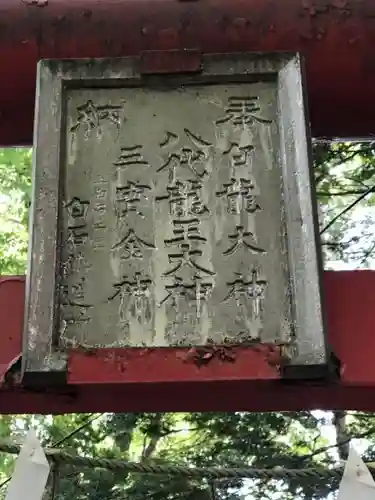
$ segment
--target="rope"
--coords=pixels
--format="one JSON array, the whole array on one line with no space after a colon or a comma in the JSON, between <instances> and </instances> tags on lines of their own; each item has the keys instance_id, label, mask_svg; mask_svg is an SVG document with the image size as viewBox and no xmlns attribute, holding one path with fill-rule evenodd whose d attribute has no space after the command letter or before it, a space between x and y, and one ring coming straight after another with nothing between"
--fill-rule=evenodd
<instances>
[{"instance_id":1,"label":"rope","mask_svg":"<svg viewBox=\"0 0 375 500\"><path fill-rule=\"evenodd\" d=\"M121 471L129 473L150 474L178 475L191 478L200 478L205 477L213 479L245 478L266 479L281 479L286 477L293 478L336 478L341 479L343 472L343 466L332 468L324 468L324 467L301 469L288 469L281 467L259 469L248 467L238 467L234 468L222 467L190 467L175 465L163 465L129 462L118 459L96 458L82 456L68 453L59 449L49 448L45 448L44 452L48 459L59 464L69 464L82 467L95 468L102 468L114 471ZM0 439L0 450L7 453L18 454L20 450L20 446L6 439ZM369 467L374 469L374 464L367 464Z\"/></svg>"}]
</instances>

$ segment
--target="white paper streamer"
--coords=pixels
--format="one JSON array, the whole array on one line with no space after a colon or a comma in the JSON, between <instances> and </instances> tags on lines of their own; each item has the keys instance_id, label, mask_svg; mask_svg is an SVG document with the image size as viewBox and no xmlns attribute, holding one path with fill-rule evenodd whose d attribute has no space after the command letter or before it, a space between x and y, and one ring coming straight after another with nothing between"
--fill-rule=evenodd
<instances>
[{"instance_id":1,"label":"white paper streamer","mask_svg":"<svg viewBox=\"0 0 375 500\"><path fill-rule=\"evenodd\" d=\"M41 500L45 489L50 469L48 461L41 446L41 444L36 435L35 431L30 430L27 435L24 443L16 460L14 471L10 482L5 500Z\"/></svg>"},{"instance_id":2,"label":"white paper streamer","mask_svg":"<svg viewBox=\"0 0 375 500\"><path fill-rule=\"evenodd\" d=\"M367 467L361 458L353 448L351 447L340 486L337 500L375 500L375 483Z\"/></svg>"}]
</instances>

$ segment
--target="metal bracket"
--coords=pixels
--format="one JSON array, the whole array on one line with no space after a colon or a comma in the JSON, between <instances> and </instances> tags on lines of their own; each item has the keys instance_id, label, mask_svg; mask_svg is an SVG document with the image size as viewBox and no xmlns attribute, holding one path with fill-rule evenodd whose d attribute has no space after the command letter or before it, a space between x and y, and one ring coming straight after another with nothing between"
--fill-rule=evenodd
<instances>
[{"instance_id":1,"label":"metal bracket","mask_svg":"<svg viewBox=\"0 0 375 500\"><path fill-rule=\"evenodd\" d=\"M22 385L25 387L56 387L65 386L67 383L67 378L68 374L67 369L67 353L59 351L55 351L45 358L44 363L44 370L36 371L26 369L25 363L23 363L22 372Z\"/></svg>"},{"instance_id":2,"label":"metal bracket","mask_svg":"<svg viewBox=\"0 0 375 500\"><path fill-rule=\"evenodd\" d=\"M281 377L283 382L294 383L300 383L301 381L321 383L327 383L327 381L336 382L340 380L341 370L341 362L332 351L327 353L327 363L318 365L317 364L307 365L290 365L287 363L281 367Z\"/></svg>"}]
</instances>

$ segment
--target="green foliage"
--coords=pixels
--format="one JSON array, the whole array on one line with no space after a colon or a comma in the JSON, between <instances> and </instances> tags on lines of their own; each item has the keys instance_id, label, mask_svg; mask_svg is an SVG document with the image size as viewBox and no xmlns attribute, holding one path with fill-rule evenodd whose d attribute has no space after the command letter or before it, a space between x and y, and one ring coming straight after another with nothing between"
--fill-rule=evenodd
<instances>
[{"instance_id":1,"label":"green foliage","mask_svg":"<svg viewBox=\"0 0 375 500\"><path fill-rule=\"evenodd\" d=\"M322 240L322 247L327 264L330 268L329 262L350 263L353 268L367 267L371 266L375 248L375 239L373 234L374 212L372 207L375 203L375 143L371 142L359 143L327 143L315 143L314 150L314 170L321 218ZM329 225L330 221L337 218L333 225Z\"/></svg>"},{"instance_id":2,"label":"green foliage","mask_svg":"<svg viewBox=\"0 0 375 500\"><path fill-rule=\"evenodd\" d=\"M8 274L12 275L19 274L24 274L26 269L28 240L28 211L30 203L31 183L31 150L23 148L10 148L6 149L0 149L0 275Z\"/></svg>"},{"instance_id":3,"label":"green foliage","mask_svg":"<svg viewBox=\"0 0 375 500\"><path fill-rule=\"evenodd\" d=\"M298 468L303 466L308 467L322 462L322 457L309 456L320 446L326 444L319 428L320 421L307 412L288 414L275 413L259 414L235 413L126 414L102 415L86 427L81 428L89 415L64 415L52 417L34 417L28 424L38 428L43 443L50 446L58 442L59 448L84 455L97 457L131 459L146 463L172 463L188 466L240 466L267 467L282 466ZM68 465L62 465L58 471L56 498L62 500L74 497L78 500L112 498L126 498L130 500L158 499L189 500L212 500L211 485L204 479L191 480L181 476L140 475L96 469L81 469ZM272 491L286 490L283 498L299 498L313 499L324 498L337 484L324 482L292 480L287 482L247 481L238 480L215 481L216 497L227 500L240 500L245 488L250 488L253 499L261 499ZM331 462L328 457L323 455L324 463Z\"/></svg>"},{"instance_id":4,"label":"green foliage","mask_svg":"<svg viewBox=\"0 0 375 500\"><path fill-rule=\"evenodd\" d=\"M98 416L87 425L89 415L31 416L1 416L0 421L0 436L23 434L30 425L36 427L45 446L55 446L87 456L138 460L144 463L173 463L189 466L236 466L247 465L257 467L309 467L318 464L332 464L337 457L330 452L314 453L328 443L321 431L326 422L306 411L297 413L244 413L108 414ZM375 238L372 233L372 207L375 202L375 194L371 191L375 177L374 143L316 143L314 147L314 169L323 230L334 217L338 220L322 233L323 248L327 267L333 261L354 262L357 267L370 265L375 245ZM337 481L319 481L315 479L275 481L215 481L215 496L206 480L191 480L177 476L170 477L128 474L98 469L85 469L64 465L58 471L55 499L100 500L105 499L154 500L239 500L244 497L252 499L322 499L337 488ZM31 153L29 149L13 148L0 151L0 274L23 274L26 268L27 252L27 226L31 179ZM374 425L372 417L351 417L349 429L355 434ZM0 481L10 474L13 460L9 455L0 454ZM370 459L375 460L375 447L370 445L367 453Z\"/></svg>"},{"instance_id":5,"label":"green foliage","mask_svg":"<svg viewBox=\"0 0 375 500\"><path fill-rule=\"evenodd\" d=\"M345 262L353 261L356 267L367 267L371 261L375 246L375 241L372 235L372 208L375 203L375 192L370 190L374 187L375 171L375 143L339 143L319 142L314 145L314 171L320 210L322 230L335 217L355 202L354 207L341 215L337 220L323 235L322 241L324 253L327 261L334 260ZM27 230L31 191L31 149L25 148L0 149L0 274L23 274L26 270L28 237ZM364 196L357 205L355 201ZM355 219L352 214L358 215Z\"/></svg>"}]
</instances>

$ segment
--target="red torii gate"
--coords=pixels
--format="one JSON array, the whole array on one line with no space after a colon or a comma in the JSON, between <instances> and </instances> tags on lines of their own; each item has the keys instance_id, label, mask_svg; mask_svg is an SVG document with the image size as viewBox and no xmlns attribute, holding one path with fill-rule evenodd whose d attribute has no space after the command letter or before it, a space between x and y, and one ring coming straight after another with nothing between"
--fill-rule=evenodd
<instances>
[{"instance_id":1,"label":"red torii gate","mask_svg":"<svg viewBox=\"0 0 375 500\"><path fill-rule=\"evenodd\" d=\"M369 104L375 96L375 66L371 64L375 32L375 6L371 0L355 1L337 0L303 1L215 0L115 0L100 3L93 0L23 0L4 0L0 7L0 145L31 145L37 60L43 58L114 57L139 54L145 50L158 50L192 48L208 53L255 51L301 51L305 57L312 129L314 137L368 137L372 135L375 111ZM239 352L235 364L223 363L217 358L200 368L188 362L184 350L103 350L92 352L74 350L70 351L68 385L63 389L25 390L19 383L19 363L23 322L24 282L20 277L3 278L0 284L0 371L3 379L0 391L0 413L59 413L85 411L166 411L297 410L303 408L340 408L374 410L375 406L371 399L375 378L375 370L372 366L373 324L372 291L375 286L375 273L367 272L325 272L325 302L329 342L339 362L341 376L330 382L283 382L279 369L281 352L271 347Z\"/></svg>"}]
</instances>

